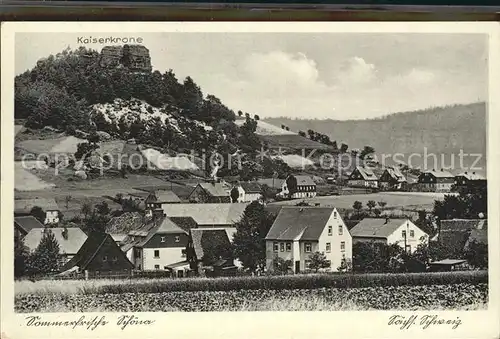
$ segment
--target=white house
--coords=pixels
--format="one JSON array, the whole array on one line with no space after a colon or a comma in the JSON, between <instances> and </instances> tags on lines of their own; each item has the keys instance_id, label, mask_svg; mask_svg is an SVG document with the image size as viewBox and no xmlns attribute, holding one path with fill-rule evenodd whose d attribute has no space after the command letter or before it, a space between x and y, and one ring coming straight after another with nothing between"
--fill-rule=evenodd
<instances>
[{"instance_id":1,"label":"white house","mask_svg":"<svg viewBox=\"0 0 500 339\"><path fill-rule=\"evenodd\" d=\"M280 195L286 197L294 199L299 198L311 198L315 197L317 193L317 189L316 184L310 176L304 175L289 175L283 183L282 183Z\"/></svg>"},{"instance_id":2,"label":"white house","mask_svg":"<svg viewBox=\"0 0 500 339\"><path fill-rule=\"evenodd\" d=\"M387 244L396 244L407 250L408 252L413 253L419 244L427 243L429 238L428 234L423 231L408 219L371 218L365 218L350 230L354 243L361 242L379 242Z\"/></svg>"},{"instance_id":3,"label":"white house","mask_svg":"<svg viewBox=\"0 0 500 339\"><path fill-rule=\"evenodd\" d=\"M315 252L323 252L330 263L330 267L326 271L336 272L343 262L352 262L352 238L336 208L330 207L307 207L291 206L282 208L279 213L266 237L266 263L267 269L272 269L274 257L280 257L292 263L290 268L296 273L308 270L310 263L309 257Z\"/></svg>"},{"instance_id":4,"label":"white house","mask_svg":"<svg viewBox=\"0 0 500 339\"><path fill-rule=\"evenodd\" d=\"M237 185L232 189L230 194L232 202L236 202L241 203L246 202L250 202L262 199L263 195L262 194L262 190L261 186L257 183L251 182L242 182Z\"/></svg>"}]
</instances>

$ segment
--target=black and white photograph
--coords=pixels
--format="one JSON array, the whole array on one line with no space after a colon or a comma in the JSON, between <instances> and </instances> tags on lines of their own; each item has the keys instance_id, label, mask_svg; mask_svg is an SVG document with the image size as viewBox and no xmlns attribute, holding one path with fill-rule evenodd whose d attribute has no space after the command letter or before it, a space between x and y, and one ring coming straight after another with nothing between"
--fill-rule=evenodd
<instances>
[{"instance_id":1,"label":"black and white photograph","mask_svg":"<svg viewBox=\"0 0 500 339\"><path fill-rule=\"evenodd\" d=\"M138 321L141 313L216 312L392 311L383 324L398 327L461 329L462 319L435 311L491 311L491 260L498 260L498 239L491 238L490 229L498 236L498 201L488 204L488 182L497 170L490 164L491 142L490 36L486 30L463 32L397 30L391 31L210 31L98 30L66 31L62 25L60 32L15 31L10 65L2 61L2 70L10 68L6 81L12 85L7 113L12 121L13 175L9 180L2 164L2 182L10 180L13 211L3 218L2 243L7 243L13 275L13 312L23 316L23 326L50 326L35 314L103 312L123 314L123 327ZM414 319L398 311L434 311Z\"/></svg>"}]
</instances>

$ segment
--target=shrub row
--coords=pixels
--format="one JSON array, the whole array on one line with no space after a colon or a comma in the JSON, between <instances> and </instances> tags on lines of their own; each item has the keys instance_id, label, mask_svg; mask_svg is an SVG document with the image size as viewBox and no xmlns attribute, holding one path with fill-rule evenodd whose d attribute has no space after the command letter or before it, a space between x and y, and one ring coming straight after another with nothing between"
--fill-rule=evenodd
<instances>
[{"instance_id":1,"label":"shrub row","mask_svg":"<svg viewBox=\"0 0 500 339\"><path fill-rule=\"evenodd\" d=\"M445 310L453 309L472 310L486 307L488 296L488 284L455 284L449 285L377 287L345 289L325 288L310 290L252 290L175 292L155 293L139 293L86 295L78 294L24 294L15 296L15 308L17 312L88 312L92 311L111 312L196 311L316 311L363 310Z\"/></svg>"},{"instance_id":2,"label":"shrub row","mask_svg":"<svg viewBox=\"0 0 500 339\"><path fill-rule=\"evenodd\" d=\"M82 292L91 294L126 293L157 293L177 291L219 291L242 290L284 290L330 288L347 288L401 286L446 285L464 283L472 284L487 283L488 279L487 271L464 271L462 272L380 274L323 274L276 276L246 277L214 278L192 278L145 282L132 284L126 283L109 285L86 289Z\"/></svg>"}]
</instances>

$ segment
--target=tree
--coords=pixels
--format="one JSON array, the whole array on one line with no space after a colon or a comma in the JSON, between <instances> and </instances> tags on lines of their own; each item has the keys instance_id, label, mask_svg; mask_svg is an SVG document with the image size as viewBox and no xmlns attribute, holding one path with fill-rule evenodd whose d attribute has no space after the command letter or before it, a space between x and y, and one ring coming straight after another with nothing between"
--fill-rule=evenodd
<instances>
[{"instance_id":1,"label":"tree","mask_svg":"<svg viewBox=\"0 0 500 339\"><path fill-rule=\"evenodd\" d=\"M488 247L486 244L478 242L474 240L469 242L464 252L464 257L472 267L479 269L488 269Z\"/></svg>"},{"instance_id":2,"label":"tree","mask_svg":"<svg viewBox=\"0 0 500 339\"><path fill-rule=\"evenodd\" d=\"M352 258L353 271L358 272L401 272L406 270L405 263L405 254L403 249L397 244L388 245L384 243L369 242L358 242L353 245L353 260Z\"/></svg>"},{"instance_id":3,"label":"tree","mask_svg":"<svg viewBox=\"0 0 500 339\"><path fill-rule=\"evenodd\" d=\"M303 131L299 131L298 134L303 137L306 137L306 133Z\"/></svg>"},{"instance_id":4,"label":"tree","mask_svg":"<svg viewBox=\"0 0 500 339\"><path fill-rule=\"evenodd\" d=\"M254 120L259 121L257 120L261 120L260 119L259 115L255 114L254 116Z\"/></svg>"},{"instance_id":5,"label":"tree","mask_svg":"<svg viewBox=\"0 0 500 339\"><path fill-rule=\"evenodd\" d=\"M367 202L367 206L368 208L370 213L371 213L373 208L376 206L376 202L374 200L370 200Z\"/></svg>"},{"instance_id":6,"label":"tree","mask_svg":"<svg viewBox=\"0 0 500 339\"><path fill-rule=\"evenodd\" d=\"M378 204L382 210L387 204L387 202L383 201L378 201Z\"/></svg>"},{"instance_id":7,"label":"tree","mask_svg":"<svg viewBox=\"0 0 500 339\"><path fill-rule=\"evenodd\" d=\"M30 215L34 217L43 224L45 223L46 215L45 211L39 206L34 206L30 211Z\"/></svg>"},{"instance_id":8,"label":"tree","mask_svg":"<svg viewBox=\"0 0 500 339\"><path fill-rule=\"evenodd\" d=\"M340 152L342 153L346 153L348 149L348 145L344 143L342 143L340 148Z\"/></svg>"},{"instance_id":9,"label":"tree","mask_svg":"<svg viewBox=\"0 0 500 339\"><path fill-rule=\"evenodd\" d=\"M18 278L24 275L26 270L26 265L28 260L29 254L29 250L24 244L23 239L17 234L15 234L14 241L14 277Z\"/></svg>"},{"instance_id":10,"label":"tree","mask_svg":"<svg viewBox=\"0 0 500 339\"><path fill-rule=\"evenodd\" d=\"M261 203L254 201L245 208L242 219L235 224L236 230L233 241L233 245L235 256L241 261L243 266L251 271L259 269L264 269L266 257L265 238L275 218L275 216L266 211Z\"/></svg>"},{"instance_id":11,"label":"tree","mask_svg":"<svg viewBox=\"0 0 500 339\"><path fill-rule=\"evenodd\" d=\"M374 153L375 151L375 149L373 147L369 146L364 146L363 150L361 151L360 156L361 159L365 159L366 156Z\"/></svg>"},{"instance_id":12,"label":"tree","mask_svg":"<svg viewBox=\"0 0 500 339\"><path fill-rule=\"evenodd\" d=\"M31 274L47 274L54 273L58 271L60 267L60 262L59 245L54 235L50 229L46 228L39 244L33 253L28 260L28 269Z\"/></svg>"},{"instance_id":13,"label":"tree","mask_svg":"<svg viewBox=\"0 0 500 339\"><path fill-rule=\"evenodd\" d=\"M358 201L355 201L353 204L353 209L357 212L355 213L359 215L363 206L362 207L362 202Z\"/></svg>"},{"instance_id":14,"label":"tree","mask_svg":"<svg viewBox=\"0 0 500 339\"><path fill-rule=\"evenodd\" d=\"M315 270L317 273L319 269L328 268L331 266L331 262L327 260L326 255L322 252L316 251L309 257L310 263L309 268Z\"/></svg>"},{"instance_id":15,"label":"tree","mask_svg":"<svg viewBox=\"0 0 500 339\"><path fill-rule=\"evenodd\" d=\"M243 114L244 113L240 110L239 109L237 113L240 118Z\"/></svg>"},{"instance_id":16,"label":"tree","mask_svg":"<svg viewBox=\"0 0 500 339\"><path fill-rule=\"evenodd\" d=\"M92 212L92 205L88 202L86 202L82 204L80 211L84 216L85 219L88 219L88 217Z\"/></svg>"},{"instance_id":17,"label":"tree","mask_svg":"<svg viewBox=\"0 0 500 339\"><path fill-rule=\"evenodd\" d=\"M278 256L277 255L274 259L273 257L272 263L273 273L282 275L288 273L292 265L292 264L291 260L286 260Z\"/></svg>"},{"instance_id":18,"label":"tree","mask_svg":"<svg viewBox=\"0 0 500 339\"><path fill-rule=\"evenodd\" d=\"M380 209L376 208L377 209L373 209L375 210L373 211L376 217L379 217L381 215L382 211Z\"/></svg>"}]
</instances>

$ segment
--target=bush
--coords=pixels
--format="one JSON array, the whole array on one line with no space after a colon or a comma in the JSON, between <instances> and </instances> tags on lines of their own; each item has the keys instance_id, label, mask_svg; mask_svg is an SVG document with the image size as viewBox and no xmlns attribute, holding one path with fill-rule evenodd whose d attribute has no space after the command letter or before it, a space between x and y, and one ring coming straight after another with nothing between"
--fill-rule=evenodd
<instances>
[{"instance_id":1,"label":"bush","mask_svg":"<svg viewBox=\"0 0 500 339\"><path fill-rule=\"evenodd\" d=\"M108 293L112 294L123 293L157 293L179 291L219 291L242 290L283 290L329 288L347 288L403 286L438 285L444 285L464 283L476 284L489 282L487 271L464 271L459 272L419 273L379 274L323 274L280 276L240 277L208 279L210 278L201 278L148 282L133 284L127 283L98 287L87 292L94 294Z\"/></svg>"}]
</instances>

